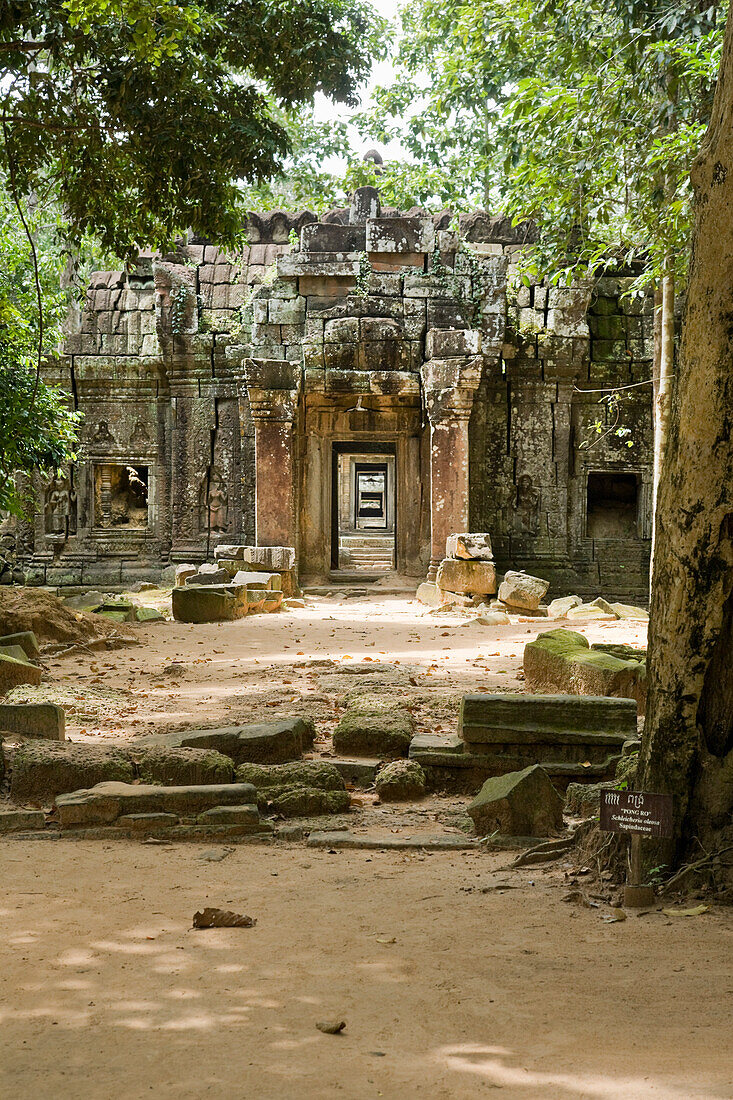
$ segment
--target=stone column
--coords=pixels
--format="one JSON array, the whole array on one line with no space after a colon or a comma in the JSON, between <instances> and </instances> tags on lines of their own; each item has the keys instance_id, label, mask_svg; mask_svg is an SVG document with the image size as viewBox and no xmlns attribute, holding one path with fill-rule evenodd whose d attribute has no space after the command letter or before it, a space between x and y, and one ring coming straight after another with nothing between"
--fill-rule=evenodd
<instances>
[{"instance_id":1,"label":"stone column","mask_svg":"<svg viewBox=\"0 0 733 1100\"><path fill-rule=\"evenodd\" d=\"M438 567L445 555L446 539L451 533L466 531L468 527L469 459L468 425L474 394L481 377L482 357L468 357L428 360L421 369L424 400L430 423L431 478L430 495L431 527L431 560L427 579L434 582Z\"/></svg>"},{"instance_id":2,"label":"stone column","mask_svg":"<svg viewBox=\"0 0 733 1100\"><path fill-rule=\"evenodd\" d=\"M294 431L302 369L299 364L278 360L261 360L247 359L244 364L251 410L255 428L256 505L255 512L256 545L261 546L296 546Z\"/></svg>"}]
</instances>

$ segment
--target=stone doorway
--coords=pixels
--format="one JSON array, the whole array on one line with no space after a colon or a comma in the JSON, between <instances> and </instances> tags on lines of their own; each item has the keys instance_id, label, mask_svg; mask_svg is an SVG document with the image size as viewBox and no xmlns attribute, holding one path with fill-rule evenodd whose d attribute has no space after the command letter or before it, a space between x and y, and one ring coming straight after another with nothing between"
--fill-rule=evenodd
<instances>
[{"instance_id":1,"label":"stone doorway","mask_svg":"<svg viewBox=\"0 0 733 1100\"><path fill-rule=\"evenodd\" d=\"M377 574L389 572L395 568L396 503L396 472L395 449L393 444L362 444L357 448L335 444L333 453L332 532L331 569L344 573Z\"/></svg>"}]
</instances>

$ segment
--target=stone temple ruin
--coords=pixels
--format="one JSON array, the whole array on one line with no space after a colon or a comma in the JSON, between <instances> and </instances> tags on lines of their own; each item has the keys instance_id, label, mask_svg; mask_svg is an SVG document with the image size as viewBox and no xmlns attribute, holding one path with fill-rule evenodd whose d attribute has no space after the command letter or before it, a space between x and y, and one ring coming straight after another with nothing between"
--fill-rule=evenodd
<instances>
[{"instance_id":1,"label":"stone temple ruin","mask_svg":"<svg viewBox=\"0 0 733 1100\"><path fill-rule=\"evenodd\" d=\"M250 215L246 228L249 245L234 256L193 237L165 256L144 255L125 271L94 273L78 325L60 359L46 366L46 381L61 384L84 415L79 463L49 483L38 483L36 514L17 528L17 553L30 584L97 585L158 578L168 564L211 561L219 544L295 547L300 578L352 578L391 572L434 580L451 532L490 531L498 570L523 569L549 579L554 590L643 598L648 584L652 450L651 387L632 388L624 413L628 436L596 431L603 389L643 381L651 375L653 314L651 298L623 296L631 280L627 271L567 290L513 280L515 253L532 242L530 230L479 211L461 218L460 233L449 228L450 216L382 209L376 189L360 188L349 207L318 218L311 213Z\"/></svg>"}]
</instances>

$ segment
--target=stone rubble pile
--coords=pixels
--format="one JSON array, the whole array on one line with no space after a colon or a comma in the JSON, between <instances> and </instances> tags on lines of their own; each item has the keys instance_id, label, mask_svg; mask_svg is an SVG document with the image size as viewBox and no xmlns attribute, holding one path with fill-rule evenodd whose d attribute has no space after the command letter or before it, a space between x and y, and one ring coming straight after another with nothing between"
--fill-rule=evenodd
<instances>
[{"instance_id":1,"label":"stone rubble pile","mask_svg":"<svg viewBox=\"0 0 733 1100\"><path fill-rule=\"evenodd\" d=\"M161 612L154 608L141 606L121 596L92 590L75 596L71 596L64 600L65 607L97 615L109 621L120 623L151 622L165 621L165 615Z\"/></svg>"},{"instance_id":2,"label":"stone rubble pile","mask_svg":"<svg viewBox=\"0 0 733 1100\"><path fill-rule=\"evenodd\" d=\"M417 599L431 608L428 614L439 615L463 611L478 612L478 617L470 621L487 626L508 625L512 616L535 618L605 620L624 619L648 620L648 612L643 608L622 603L610 603L601 597L585 603L578 594L553 599L549 604L542 603L550 586L550 581L519 571L508 569L497 588L496 568L493 558L490 535L484 533L458 533L450 535L446 542L446 555L438 568L435 581L425 581L417 589ZM486 600L495 593L497 598Z\"/></svg>"},{"instance_id":3,"label":"stone rubble pile","mask_svg":"<svg viewBox=\"0 0 733 1100\"><path fill-rule=\"evenodd\" d=\"M194 623L235 620L260 611L270 613L280 610L284 598L298 596L298 590L294 547L259 547L240 545L220 545L214 550L215 562L199 565L179 564L175 572L175 584L172 595L173 617L179 621Z\"/></svg>"}]
</instances>

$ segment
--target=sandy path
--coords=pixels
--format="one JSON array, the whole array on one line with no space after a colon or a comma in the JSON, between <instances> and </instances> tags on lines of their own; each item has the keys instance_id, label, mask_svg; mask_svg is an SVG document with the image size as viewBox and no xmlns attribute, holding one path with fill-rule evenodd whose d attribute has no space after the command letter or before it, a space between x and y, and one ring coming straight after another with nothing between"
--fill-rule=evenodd
<instances>
[{"instance_id":1,"label":"sandy path","mask_svg":"<svg viewBox=\"0 0 733 1100\"><path fill-rule=\"evenodd\" d=\"M5 887L0 905L0 1096L116 1100L256 1097L260 1100L398 1098L453 1100L493 1095L554 1100L703 1100L733 1096L732 1013L733 912L715 909L701 917L668 919L661 912L604 925L600 912L564 904L560 871L496 871L508 862L507 854L318 853L301 848L236 847L221 863L201 861L202 846L44 840L6 842L0 846L0 879ZM223 905L258 918L255 930L188 931L192 913L204 905ZM346 1018L348 1030L338 1038L319 1033L314 1021L334 1016ZM519 888L480 892L505 881Z\"/></svg>"},{"instance_id":2,"label":"sandy path","mask_svg":"<svg viewBox=\"0 0 733 1100\"><path fill-rule=\"evenodd\" d=\"M468 624L466 615L433 617L414 599L376 595L361 599L311 598L306 608L227 623L191 626L170 621L136 628L144 645L101 654L72 656L47 663L54 684L73 688L77 685L118 693L96 721L66 721L72 739L118 738L193 725L204 726L271 719L305 710L314 715L324 736L330 732L338 717L333 697L319 690L319 679L328 669L307 664L314 660L385 662L419 667L414 686L445 695L473 690L520 691L523 645L539 632L566 624L542 619L493 628ZM645 645L646 624L629 621L568 624L594 641L614 641ZM134 597L140 602L161 603L147 593Z\"/></svg>"}]
</instances>

